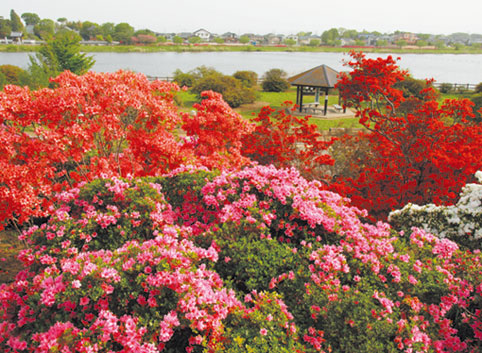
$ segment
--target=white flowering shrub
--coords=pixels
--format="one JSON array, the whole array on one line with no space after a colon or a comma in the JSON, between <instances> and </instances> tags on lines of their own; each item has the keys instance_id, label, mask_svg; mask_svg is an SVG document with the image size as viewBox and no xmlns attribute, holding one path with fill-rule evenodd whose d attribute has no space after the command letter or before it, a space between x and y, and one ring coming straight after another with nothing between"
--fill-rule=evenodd
<instances>
[{"instance_id":1,"label":"white flowering shrub","mask_svg":"<svg viewBox=\"0 0 482 353\"><path fill-rule=\"evenodd\" d=\"M472 249L482 249L482 171L478 171L475 176L479 183L471 183L464 186L461 192L459 201L455 205L447 206L437 206L433 204L429 204L422 206L414 204L408 204L402 209L391 212L389 216L389 222L396 228L407 231L414 227L421 228L441 238L448 238L456 242L461 245L466 246Z\"/></svg>"}]
</instances>

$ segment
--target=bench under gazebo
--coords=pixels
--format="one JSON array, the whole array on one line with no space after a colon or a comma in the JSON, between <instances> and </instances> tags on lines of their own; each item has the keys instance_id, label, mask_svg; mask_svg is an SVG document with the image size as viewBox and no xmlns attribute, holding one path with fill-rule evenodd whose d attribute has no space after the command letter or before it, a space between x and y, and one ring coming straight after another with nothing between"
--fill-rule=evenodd
<instances>
[{"instance_id":1,"label":"bench under gazebo","mask_svg":"<svg viewBox=\"0 0 482 353\"><path fill-rule=\"evenodd\" d=\"M330 89L333 89L338 80L338 72L331 68L325 65L321 65L287 79L290 83L290 84L297 87L297 93L296 104L298 107L300 113L315 113L323 111L323 115L327 115L328 103L328 94ZM312 95L315 94L315 102L303 105L303 95ZM324 92L325 97L323 110L320 107L320 92ZM334 107L341 110L340 106Z\"/></svg>"}]
</instances>

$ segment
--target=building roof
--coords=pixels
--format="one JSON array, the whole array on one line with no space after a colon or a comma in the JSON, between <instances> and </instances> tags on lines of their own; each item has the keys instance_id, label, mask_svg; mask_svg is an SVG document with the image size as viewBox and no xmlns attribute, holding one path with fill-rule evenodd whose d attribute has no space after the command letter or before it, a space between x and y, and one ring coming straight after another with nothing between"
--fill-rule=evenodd
<instances>
[{"instance_id":1,"label":"building roof","mask_svg":"<svg viewBox=\"0 0 482 353\"><path fill-rule=\"evenodd\" d=\"M325 65L321 65L304 72L288 78L288 80L292 85L297 86L305 86L316 87L333 88L338 80L338 72L331 68Z\"/></svg>"}]
</instances>

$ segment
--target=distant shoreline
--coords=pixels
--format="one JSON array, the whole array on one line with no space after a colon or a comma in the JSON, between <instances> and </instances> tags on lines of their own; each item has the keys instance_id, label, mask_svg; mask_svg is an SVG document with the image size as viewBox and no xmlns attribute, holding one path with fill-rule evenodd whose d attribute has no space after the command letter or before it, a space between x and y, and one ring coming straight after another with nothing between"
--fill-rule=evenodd
<instances>
[{"instance_id":1,"label":"distant shoreline","mask_svg":"<svg viewBox=\"0 0 482 353\"><path fill-rule=\"evenodd\" d=\"M386 47L382 48L370 47L325 47L295 46L291 47L271 46L235 45L161 45L151 46L127 45L105 46L84 45L80 47L83 52L88 52L139 53L168 52L348 52L352 50L361 51L368 53L419 54L482 54L482 48L445 49L405 48ZM40 47L39 45L24 45L0 44L0 52L36 52Z\"/></svg>"}]
</instances>

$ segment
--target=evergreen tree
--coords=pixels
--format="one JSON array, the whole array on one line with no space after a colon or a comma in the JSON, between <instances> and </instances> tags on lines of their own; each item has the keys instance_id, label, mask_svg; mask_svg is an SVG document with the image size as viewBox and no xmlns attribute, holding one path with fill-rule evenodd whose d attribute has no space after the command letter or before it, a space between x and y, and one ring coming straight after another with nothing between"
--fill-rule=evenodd
<instances>
[{"instance_id":1,"label":"evergreen tree","mask_svg":"<svg viewBox=\"0 0 482 353\"><path fill-rule=\"evenodd\" d=\"M23 32L24 28L24 26L20 18L16 12L12 9L10 13L10 19L12 31L17 32Z\"/></svg>"},{"instance_id":2,"label":"evergreen tree","mask_svg":"<svg viewBox=\"0 0 482 353\"><path fill-rule=\"evenodd\" d=\"M37 69L39 67L50 76L55 76L64 71L68 70L76 74L80 75L85 73L93 66L95 62L93 58L85 54L80 52L80 36L74 32L70 31L63 31L58 34L54 40L50 40L45 44L44 44L36 55L36 60L31 56L31 69Z\"/></svg>"}]
</instances>

